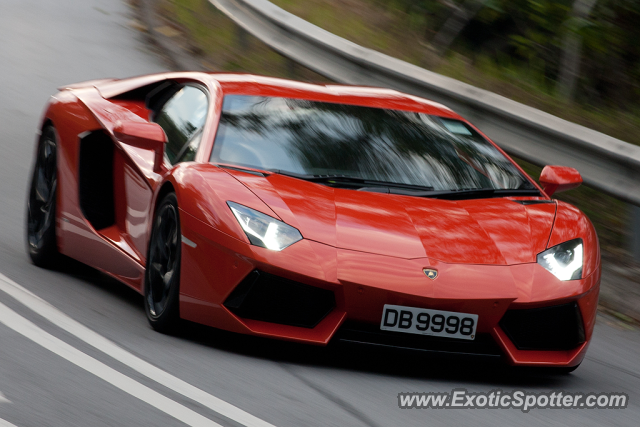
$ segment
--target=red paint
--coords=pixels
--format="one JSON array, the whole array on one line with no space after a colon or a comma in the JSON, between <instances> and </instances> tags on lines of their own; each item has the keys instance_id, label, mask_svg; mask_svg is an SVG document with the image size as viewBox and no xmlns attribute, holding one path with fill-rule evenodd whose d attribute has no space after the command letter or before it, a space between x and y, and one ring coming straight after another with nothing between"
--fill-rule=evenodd
<instances>
[{"instance_id":1,"label":"red paint","mask_svg":"<svg viewBox=\"0 0 640 427\"><path fill-rule=\"evenodd\" d=\"M115 124L113 131L115 138L125 144L139 148L153 151L155 155L154 158L153 171L157 173L161 171L163 166L164 144L168 141L163 130L158 124L154 123L118 121Z\"/></svg>"},{"instance_id":2,"label":"red paint","mask_svg":"<svg viewBox=\"0 0 640 427\"><path fill-rule=\"evenodd\" d=\"M576 169L570 167L556 166L545 166L541 172L540 183L548 196L551 196L555 193L565 191L576 188L582 184L582 177Z\"/></svg>"},{"instance_id":3,"label":"red paint","mask_svg":"<svg viewBox=\"0 0 640 427\"><path fill-rule=\"evenodd\" d=\"M548 243L547 247L552 247L559 244L577 238L582 238L584 246L584 257L583 278L600 269L600 249L598 240L595 229L589 219L576 207L565 202L558 201L558 208L553 230Z\"/></svg>"},{"instance_id":4,"label":"red paint","mask_svg":"<svg viewBox=\"0 0 640 427\"><path fill-rule=\"evenodd\" d=\"M583 316L587 338L592 335L600 281L600 253L595 229L583 213L563 202L522 205L509 198L453 201L338 189L275 174L258 176L209 164L224 94L251 94L289 97L422 112L464 120L447 108L427 100L383 89L319 85L241 74L167 73L122 80L102 80L67 86L48 103L43 119L52 121L59 135L57 232L60 251L117 278L141 293L152 216L160 188L167 182L175 189L179 204L182 234L197 246L182 246L180 313L186 319L235 332L324 345L346 319L378 325L384 303L479 314L478 332L491 334L510 363L520 365L574 366L583 359L588 342L571 351L518 351L497 324L508 308L531 308L577 301ZM337 307L312 330L238 318L221 304L250 271L257 269L335 292ZM148 121L149 113L141 99L128 99L125 92L168 79L199 84L208 89L210 110L195 161L171 166L162 157L164 131ZM79 134L102 128L115 144L114 173L116 224L103 230L94 230L79 208L78 187ZM299 229L304 239L280 252L252 246L225 202L231 200L283 221ZM535 262L538 252L576 237L584 241L583 279L562 282ZM574 169L555 166L545 168L539 181L548 195L580 185L581 177ZM438 272L437 280L428 280L422 268L435 268Z\"/></svg>"}]
</instances>

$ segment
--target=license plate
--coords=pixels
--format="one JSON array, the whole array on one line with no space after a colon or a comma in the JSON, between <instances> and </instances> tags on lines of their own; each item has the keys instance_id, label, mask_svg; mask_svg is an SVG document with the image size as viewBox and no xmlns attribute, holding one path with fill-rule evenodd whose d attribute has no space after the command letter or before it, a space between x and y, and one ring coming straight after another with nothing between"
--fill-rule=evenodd
<instances>
[{"instance_id":1,"label":"license plate","mask_svg":"<svg viewBox=\"0 0 640 427\"><path fill-rule=\"evenodd\" d=\"M384 305L383 313L380 326L381 330L427 335L469 340L474 340L476 333L476 328L478 320L478 315L471 314L401 306L393 305Z\"/></svg>"}]
</instances>

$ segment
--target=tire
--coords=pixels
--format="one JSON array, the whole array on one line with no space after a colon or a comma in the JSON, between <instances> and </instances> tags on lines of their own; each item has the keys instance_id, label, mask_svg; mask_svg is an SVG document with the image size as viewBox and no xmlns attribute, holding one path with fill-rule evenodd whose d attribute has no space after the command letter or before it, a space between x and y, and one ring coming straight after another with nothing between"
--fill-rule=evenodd
<instances>
[{"instance_id":1,"label":"tire","mask_svg":"<svg viewBox=\"0 0 640 427\"><path fill-rule=\"evenodd\" d=\"M149 245L145 275L144 302L146 315L152 328L158 332L167 333L175 331L179 324L179 296L181 245L181 238L179 214L177 200L175 193L169 193L160 202L155 213Z\"/></svg>"},{"instance_id":2,"label":"tire","mask_svg":"<svg viewBox=\"0 0 640 427\"><path fill-rule=\"evenodd\" d=\"M27 201L26 226L26 240L28 254L35 265L44 268L53 268L60 258L57 247L56 234L57 178L57 155L58 141L54 127L50 125L43 129L37 148L36 159Z\"/></svg>"}]
</instances>

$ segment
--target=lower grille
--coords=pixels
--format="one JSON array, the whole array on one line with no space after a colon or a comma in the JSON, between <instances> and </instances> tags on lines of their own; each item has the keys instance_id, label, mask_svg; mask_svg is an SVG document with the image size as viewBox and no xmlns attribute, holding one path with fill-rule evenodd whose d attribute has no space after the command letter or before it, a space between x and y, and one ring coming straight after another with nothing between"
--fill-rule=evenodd
<instances>
[{"instance_id":1,"label":"lower grille","mask_svg":"<svg viewBox=\"0 0 640 427\"><path fill-rule=\"evenodd\" d=\"M499 324L503 330L519 350L570 350L585 342L585 332L578 304L574 302L569 304L532 309L508 310Z\"/></svg>"},{"instance_id":2,"label":"lower grille","mask_svg":"<svg viewBox=\"0 0 640 427\"><path fill-rule=\"evenodd\" d=\"M402 333L380 330L379 325L366 324L347 320L339 330L334 339L339 341L353 343L373 345L391 348L432 352L439 353L451 353L498 357L502 355L501 351L489 334L477 334L475 340L459 340L455 339L422 335Z\"/></svg>"},{"instance_id":3,"label":"lower grille","mask_svg":"<svg viewBox=\"0 0 640 427\"><path fill-rule=\"evenodd\" d=\"M223 305L236 315L242 318L257 320L274 323L311 328L315 327L335 306L334 292L287 279L260 271L254 270L236 287L225 301Z\"/></svg>"}]
</instances>

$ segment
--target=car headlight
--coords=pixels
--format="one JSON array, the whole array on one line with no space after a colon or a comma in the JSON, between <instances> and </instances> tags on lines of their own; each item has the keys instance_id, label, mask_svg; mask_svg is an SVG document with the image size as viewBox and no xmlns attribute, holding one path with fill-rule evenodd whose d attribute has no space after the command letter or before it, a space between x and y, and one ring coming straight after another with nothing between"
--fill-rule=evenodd
<instances>
[{"instance_id":1,"label":"car headlight","mask_svg":"<svg viewBox=\"0 0 640 427\"><path fill-rule=\"evenodd\" d=\"M555 246L537 255L537 262L546 269L553 274L559 279L564 281L581 279L583 266L583 243L582 239L578 238L563 243Z\"/></svg>"},{"instance_id":2,"label":"car headlight","mask_svg":"<svg viewBox=\"0 0 640 427\"><path fill-rule=\"evenodd\" d=\"M228 201L227 204L238 221L251 243L251 244L273 250L280 251L302 239L303 237L297 229L287 224L272 217L234 202Z\"/></svg>"}]
</instances>

